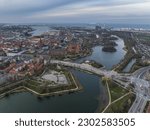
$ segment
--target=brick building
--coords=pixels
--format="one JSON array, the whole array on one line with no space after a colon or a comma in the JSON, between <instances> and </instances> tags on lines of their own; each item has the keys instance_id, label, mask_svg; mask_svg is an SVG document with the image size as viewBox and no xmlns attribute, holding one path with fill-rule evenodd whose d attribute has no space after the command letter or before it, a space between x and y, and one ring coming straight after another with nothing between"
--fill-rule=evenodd
<instances>
[{"instance_id":1,"label":"brick building","mask_svg":"<svg viewBox=\"0 0 150 130\"><path fill-rule=\"evenodd\" d=\"M67 51L68 53L77 54L80 52L81 48L80 44L76 44L74 43L72 44L68 44L67 49Z\"/></svg>"}]
</instances>

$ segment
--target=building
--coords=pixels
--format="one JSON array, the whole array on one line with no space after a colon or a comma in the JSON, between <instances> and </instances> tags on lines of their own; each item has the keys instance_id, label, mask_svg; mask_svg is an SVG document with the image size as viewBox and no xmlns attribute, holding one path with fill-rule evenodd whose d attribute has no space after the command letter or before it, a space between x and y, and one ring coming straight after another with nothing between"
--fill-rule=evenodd
<instances>
[{"instance_id":1,"label":"building","mask_svg":"<svg viewBox=\"0 0 150 130\"><path fill-rule=\"evenodd\" d=\"M70 43L72 44L68 44L67 49L67 51L68 53L77 54L80 52L81 48L80 44L72 43L74 44Z\"/></svg>"},{"instance_id":2,"label":"building","mask_svg":"<svg viewBox=\"0 0 150 130\"><path fill-rule=\"evenodd\" d=\"M0 51L0 56L6 56L6 54L1 48Z\"/></svg>"},{"instance_id":3,"label":"building","mask_svg":"<svg viewBox=\"0 0 150 130\"><path fill-rule=\"evenodd\" d=\"M55 50L50 50L49 53L50 56L53 57L63 57L67 54L65 49L53 49Z\"/></svg>"},{"instance_id":4,"label":"building","mask_svg":"<svg viewBox=\"0 0 150 130\"><path fill-rule=\"evenodd\" d=\"M0 74L0 85L2 85L9 82L9 81L13 81L15 76L16 75L6 74Z\"/></svg>"},{"instance_id":5,"label":"building","mask_svg":"<svg viewBox=\"0 0 150 130\"><path fill-rule=\"evenodd\" d=\"M101 31L102 27L101 29L101 26L96 26L95 29L97 31Z\"/></svg>"}]
</instances>

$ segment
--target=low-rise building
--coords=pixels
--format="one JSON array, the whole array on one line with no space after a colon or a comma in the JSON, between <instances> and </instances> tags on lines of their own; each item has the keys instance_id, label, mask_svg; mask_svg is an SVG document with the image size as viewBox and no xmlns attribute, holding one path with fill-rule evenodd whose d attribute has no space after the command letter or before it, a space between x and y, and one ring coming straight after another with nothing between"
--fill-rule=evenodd
<instances>
[{"instance_id":1,"label":"low-rise building","mask_svg":"<svg viewBox=\"0 0 150 130\"><path fill-rule=\"evenodd\" d=\"M81 48L80 44L76 43L78 44L75 43L71 44L73 43L69 44L68 44L67 48L67 52L70 53L76 54L80 52Z\"/></svg>"},{"instance_id":2,"label":"low-rise building","mask_svg":"<svg viewBox=\"0 0 150 130\"><path fill-rule=\"evenodd\" d=\"M49 55L52 57L62 57L66 55L67 53L65 49L54 49L56 50L51 50L49 51Z\"/></svg>"}]
</instances>

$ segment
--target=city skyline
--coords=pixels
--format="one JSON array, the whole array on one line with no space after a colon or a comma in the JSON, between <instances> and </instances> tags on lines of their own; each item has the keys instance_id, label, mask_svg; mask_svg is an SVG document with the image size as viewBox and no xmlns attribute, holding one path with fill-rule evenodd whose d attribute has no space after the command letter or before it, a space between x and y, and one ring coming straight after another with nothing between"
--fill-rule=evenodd
<instances>
[{"instance_id":1,"label":"city skyline","mask_svg":"<svg viewBox=\"0 0 150 130\"><path fill-rule=\"evenodd\" d=\"M87 0L75 0L77 1L69 0L43 0L45 1L37 0L21 0L23 1L15 0L10 0L12 1L4 0L0 0L0 23L116 23L137 24L148 24L150 21L150 0L143 0L142 2L139 0L131 0L133 1L125 0L91 0L93 1Z\"/></svg>"}]
</instances>

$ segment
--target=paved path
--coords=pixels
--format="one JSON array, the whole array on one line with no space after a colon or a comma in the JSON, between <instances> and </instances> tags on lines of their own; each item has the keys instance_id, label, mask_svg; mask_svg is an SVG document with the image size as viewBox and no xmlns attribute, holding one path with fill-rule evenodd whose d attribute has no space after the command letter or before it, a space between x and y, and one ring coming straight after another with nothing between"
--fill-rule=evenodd
<instances>
[{"instance_id":1,"label":"paved path","mask_svg":"<svg viewBox=\"0 0 150 130\"><path fill-rule=\"evenodd\" d=\"M97 75L104 76L108 78L110 78L115 81L119 83L124 86L125 89L130 83L134 85L134 91L136 94L136 99L132 106L131 107L129 111L130 112L143 112L143 111L148 100L150 100L150 82L147 81L142 78L147 70L150 70L150 66L146 67L144 67L136 71L132 74L128 74L118 73L112 70L112 71L101 68L97 68L90 66L92 65L84 64L85 63L81 64L75 63L62 61L56 60L50 60L50 63L53 64L59 64L64 66L71 67L87 71Z\"/></svg>"},{"instance_id":2,"label":"paved path","mask_svg":"<svg viewBox=\"0 0 150 130\"><path fill-rule=\"evenodd\" d=\"M147 100L137 95L137 96L133 104L129 110L128 112L131 113L142 113L146 105L147 101Z\"/></svg>"}]
</instances>

